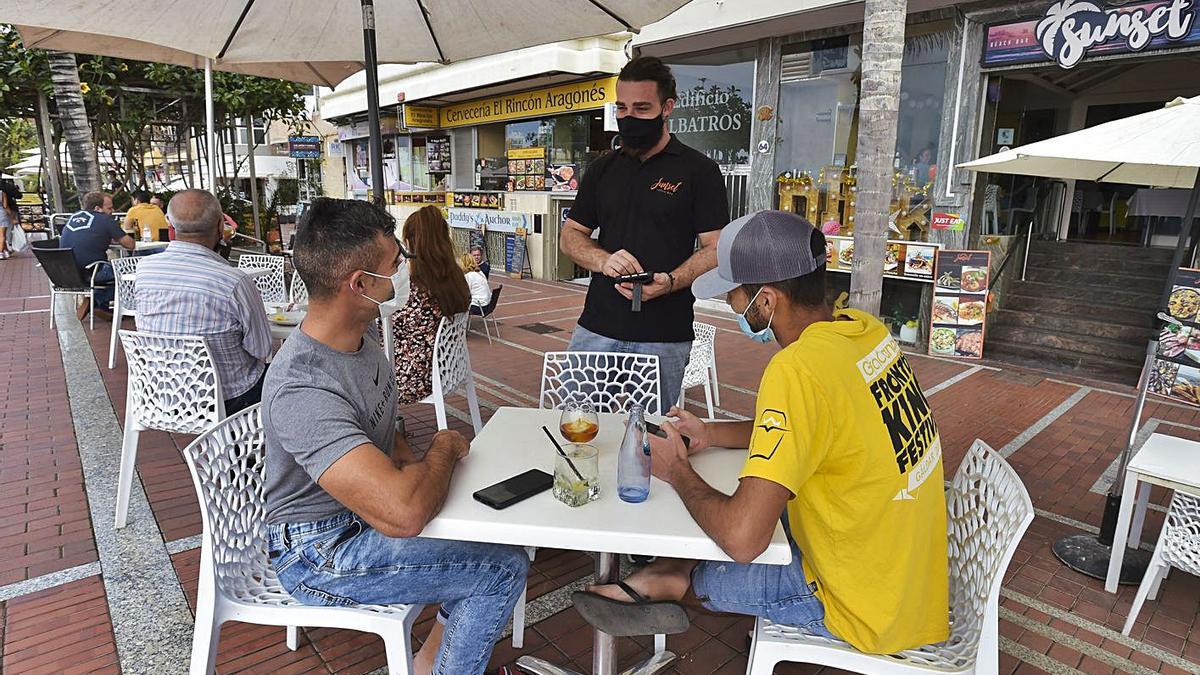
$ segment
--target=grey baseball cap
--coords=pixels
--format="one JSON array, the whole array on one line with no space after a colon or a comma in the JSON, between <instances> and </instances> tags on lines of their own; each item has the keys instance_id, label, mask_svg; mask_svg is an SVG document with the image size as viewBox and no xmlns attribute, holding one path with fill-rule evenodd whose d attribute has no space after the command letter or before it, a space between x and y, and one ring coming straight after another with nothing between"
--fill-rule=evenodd
<instances>
[{"instance_id":1,"label":"grey baseball cap","mask_svg":"<svg viewBox=\"0 0 1200 675\"><path fill-rule=\"evenodd\" d=\"M805 218L789 212L774 210L765 210L749 214L733 221L721 230L717 252L718 266L698 277L692 284L694 296L703 299L721 296L744 284L760 284L784 281L814 272L826 262L824 246L818 251L812 250L814 227Z\"/></svg>"}]
</instances>

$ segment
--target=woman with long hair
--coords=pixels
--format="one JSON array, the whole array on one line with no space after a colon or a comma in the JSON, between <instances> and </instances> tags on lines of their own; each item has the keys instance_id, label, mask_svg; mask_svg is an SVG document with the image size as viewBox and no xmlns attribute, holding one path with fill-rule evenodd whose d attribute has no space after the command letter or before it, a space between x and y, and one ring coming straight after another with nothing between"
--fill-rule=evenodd
<instances>
[{"instance_id":1,"label":"woman with long hair","mask_svg":"<svg viewBox=\"0 0 1200 675\"><path fill-rule=\"evenodd\" d=\"M395 365L400 405L414 404L432 393L433 352L440 320L467 311L471 298L467 282L456 260L448 224L437 207L427 206L409 216L405 222L402 235L406 247L414 257L410 262L411 293L407 304L391 317L395 349Z\"/></svg>"}]
</instances>

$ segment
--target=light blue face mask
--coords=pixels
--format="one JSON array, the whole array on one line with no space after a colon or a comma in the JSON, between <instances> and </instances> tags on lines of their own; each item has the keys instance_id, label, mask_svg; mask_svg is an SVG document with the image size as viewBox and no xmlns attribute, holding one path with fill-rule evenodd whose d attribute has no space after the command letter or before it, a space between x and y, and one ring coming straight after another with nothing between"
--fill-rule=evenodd
<instances>
[{"instance_id":1,"label":"light blue face mask","mask_svg":"<svg viewBox=\"0 0 1200 675\"><path fill-rule=\"evenodd\" d=\"M763 290L761 286L759 290L753 297L743 312L738 315L738 323L743 334L758 343L765 344L772 342L775 338L771 325L773 318L774 310L773 310L766 327L758 331L753 330L747 320L745 315L753 305L759 294Z\"/></svg>"}]
</instances>

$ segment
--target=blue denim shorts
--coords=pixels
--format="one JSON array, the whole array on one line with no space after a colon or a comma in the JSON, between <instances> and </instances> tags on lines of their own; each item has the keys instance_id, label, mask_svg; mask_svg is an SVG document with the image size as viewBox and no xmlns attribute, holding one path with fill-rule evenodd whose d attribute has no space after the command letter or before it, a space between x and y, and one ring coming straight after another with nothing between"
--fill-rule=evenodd
<instances>
[{"instance_id":1,"label":"blue denim shorts","mask_svg":"<svg viewBox=\"0 0 1200 675\"><path fill-rule=\"evenodd\" d=\"M713 611L740 614L765 618L774 622L799 628L812 635L835 638L824 624L825 611L820 599L815 595L816 583L807 581L803 570L801 553L793 542L792 546L793 560L789 565L749 564L710 561L700 562L692 571L692 585L694 593L707 609Z\"/></svg>"}]
</instances>

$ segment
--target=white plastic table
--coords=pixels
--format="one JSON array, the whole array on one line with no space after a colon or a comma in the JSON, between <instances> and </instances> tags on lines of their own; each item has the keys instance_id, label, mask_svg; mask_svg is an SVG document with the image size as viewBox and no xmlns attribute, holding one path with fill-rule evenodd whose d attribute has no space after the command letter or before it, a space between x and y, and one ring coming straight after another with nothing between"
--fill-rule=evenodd
<instances>
[{"instance_id":1,"label":"white plastic table","mask_svg":"<svg viewBox=\"0 0 1200 675\"><path fill-rule=\"evenodd\" d=\"M287 307L286 303L264 303L264 311L266 312L270 333L273 339L285 340L293 334L298 327L299 323L290 325L278 323L269 318L275 313L275 307ZM268 272L266 269L261 272ZM305 311L303 310L294 310L297 311Z\"/></svg>"},{"instance_id":2,"label":"white plastic table","mask_svg":"<svg viewBox=\"0 0 1200 675\"><path fill-rule=\"evenodd\" d=\"M540 427L545 424L557 436L560 411L504 407L497 410L472 443L470 455L456 468L443 509L423 530L422 537L596 552L596 582L609 583L618 576L617 554L727 561L731 559L697 525L671 487L653 477L649 498L641 504L624 503L616 495L616 459L624 429L624 416L615 414L600 414L600 432L592 444L599 449L600 499L580 507L569 507L555 500L549 490L503 510L494 510L472 499L473 492L534 468L553 473L555 452ZM693 467L714 487L730 495L735 489L746 455L744 450L709 449L693 457ZM616 642L610 635L594 631L593 674L613 675L616 665ZM777 525L769 547L755 562L782 565L791 562L790 547L781 525Z\"/></svg>"},{"instance_id":3,"label":"white plastic table","mask_svg":"<svg viewBox=\"0 0 1200 675\"><path fill-rule=\"evenodd\" d=\"M1127 543L1139 545L1144 516L1148 505L1150 486L1155 485L1200 496L1200 443L1172 436L1154 433L1146 442L1128 464L1105 586L1106 590L1113 593L1117 591L1121 567Z\"/></svg>"},{"instance_id":4,"label":"white plastic table","mask_svg":"<svg viewBox=\"0 0 1200 675\"><path fill-rule=\"evenodd\" d=\"M169 242L153 241L148 242L140 240L135 240L135 249L132 251L116 244L110 244L110 248L116 251L121 257L132 255L136 252L165 249L169 244Z\"/></svg>"}]
</instances>

